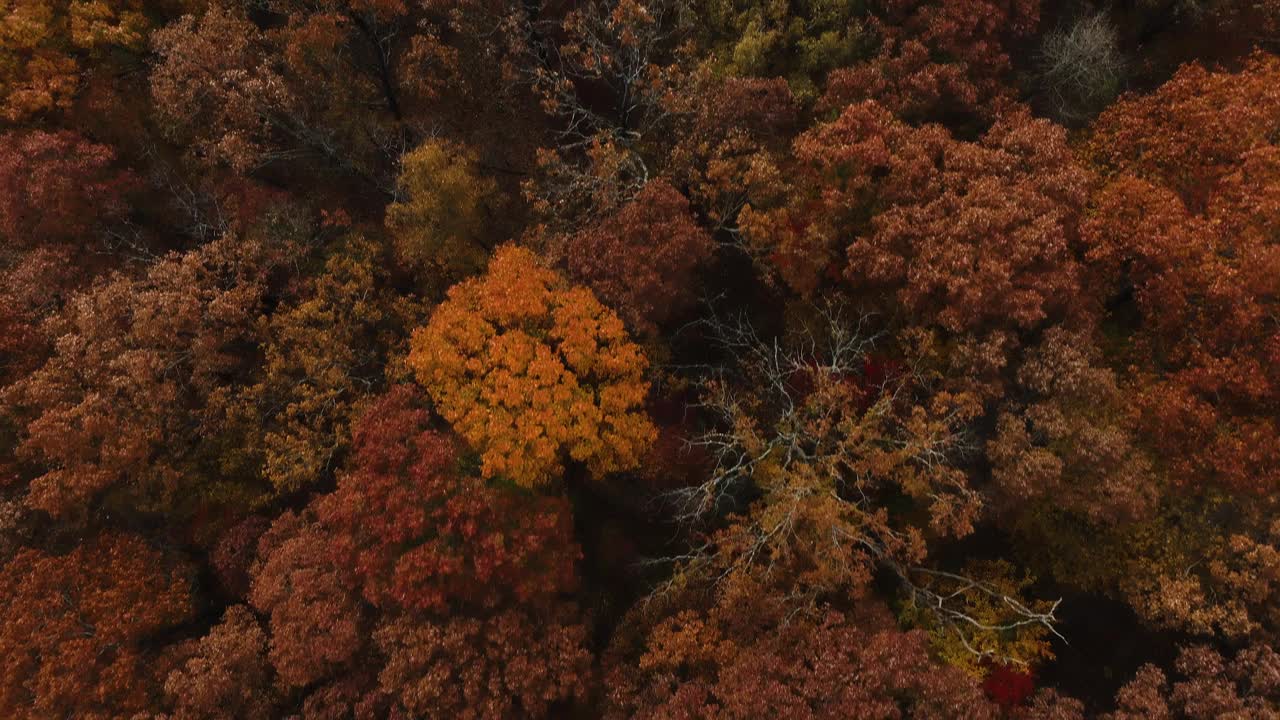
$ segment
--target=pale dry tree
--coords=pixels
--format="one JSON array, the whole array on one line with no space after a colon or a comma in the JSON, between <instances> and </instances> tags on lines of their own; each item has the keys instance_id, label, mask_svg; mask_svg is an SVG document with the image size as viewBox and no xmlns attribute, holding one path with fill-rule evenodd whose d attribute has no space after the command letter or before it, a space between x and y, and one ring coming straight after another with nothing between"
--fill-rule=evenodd
<instances>
[{"instance_id":1,"label":"pale dry tree","mask_svg":"<svg viewBox=\"0 0 1280 720\"><path fill-rule=\"evenodd\" d=\"M674 576L655 590L657 598L696 584L724 593L743 583L775 588L785 616L815 611L832 598L857 596L867 591L878 573L896 579L904 598L921 611L924 625L956 639L975 659L1017 663L1021 659L1003 653L1000 637L1056 634L1056 603L1025 600L994 583L928 567L926 536L959 538L971 533L983 502L958 463L974 450L969 424L977 412L976 401L933 386L927 371L906 364L891 371L870 371L883 363L876 349L887 338L876 318L832 304L815 308L784 337L762 336L745 316L726 318L713 313L700 323L706 337L720 352L724 364L701 369L698 411L708 426L687 442L712 461L701 482L665 494L669 515L688 529L690 545L686 552L654 562L674 564ZM974 607L991 608L980 616L969 610Z\"/></svg>"},{"instance_id":2,"label":"pale dry tree","mask_svg":"<svg viewBox=\"0 0 1280 720\"><path fill-rule=\"evenodd\" d=\"M1051 31L1044 37L1039 55L1037 78L1046 109L1059 121L1069 125L1077 125L1088 121L1113 101L1122 90L1127 62L1120 50L1116 30L1106 12L1097 12L1084 15Z\"/></svg>"}]
</instances>

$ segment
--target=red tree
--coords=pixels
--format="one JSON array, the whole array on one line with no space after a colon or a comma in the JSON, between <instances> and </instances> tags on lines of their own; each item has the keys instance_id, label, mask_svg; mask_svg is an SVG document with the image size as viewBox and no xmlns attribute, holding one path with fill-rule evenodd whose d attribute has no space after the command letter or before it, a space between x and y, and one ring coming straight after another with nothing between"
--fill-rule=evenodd
<instances>
[{"instance_id":1,"label":"red tree","mask_svg":"<svg viewBox=\"0 0 1280 720\"><path fill-rule=\"evenodd\" d=\"M430 419L421 396L413 387L401 385L375 402L354 429L353 455L334 492L316 503L316 513L332 537L334 553L353 569L369 602L385 608L446 611L455 606L491 606L509 597L521 602L536 602L573 588L578 551L573 542L569 508L564 500L490 487L477 477L464 475L457 467L457 449L450 438L430 429Z\"/></svg>"},{"instance_id":2,"label":"red tree","mask_svg":"<svg viewBox=\"0 0 1280 720\"><path fill-rule=\"evenodd\" d=\"M129 211L129 194L139 189L139 181L133 174L118 167L114 151L108 146L97 144L69 131L48 132L31 131L0 134L0 236L6 239L10 247L46 246L65 243L88 246L94 229L119 220Z\"/></svg>"}]
</instances>

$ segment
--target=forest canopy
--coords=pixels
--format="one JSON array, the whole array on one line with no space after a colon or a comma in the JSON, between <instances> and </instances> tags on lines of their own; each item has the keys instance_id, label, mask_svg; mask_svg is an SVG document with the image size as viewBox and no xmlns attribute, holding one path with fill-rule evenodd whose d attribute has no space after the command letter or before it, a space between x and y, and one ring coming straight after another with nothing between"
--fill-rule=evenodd
<instances>
[{"instance_id":1,"label":"forest canopy","mask_svg":"<svg viewBox=\"0 0 1280 720\"><path fill-rule=\"evenodd\" d=\"M1264 720L1280 718L1280 0L457 0L3 0L0 4L0 608L0 717L18 720L233 720L786 719Z\"/></svg>"}]
</instances>

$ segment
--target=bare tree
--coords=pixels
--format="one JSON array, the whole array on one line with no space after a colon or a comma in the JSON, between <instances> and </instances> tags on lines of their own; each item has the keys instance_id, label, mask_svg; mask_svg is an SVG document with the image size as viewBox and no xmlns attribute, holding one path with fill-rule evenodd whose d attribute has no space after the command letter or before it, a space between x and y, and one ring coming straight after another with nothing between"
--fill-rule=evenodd
<instances>
[{"instance_id":1,"label":"bare tree","mask_svg":"<svg viewBox=\"0 0 1280 720\"><path fill-rule=\"evenodd\" d=\"M763 338L745 317L722 318L714 314L699 323L728 362L702 372L699 410L711 426L688 443L711 456L713 468L702 483L667 493L670 510L695 539L685 554L664 560L678 564L674 578L656 590L658 596L697 581L716 588L745 580L779 589L788 613L806 612L833 598L862 594L879 571L898 579L907 600L931 615L927 624L953 634L976 656L1018 663L1019 657L1001 655L995 636L1054 632L1056 604L1027 602L993 583L924 567L927 535L959 537L970 533L982 502L956 461L973 449L966 426L976 412L976 403L930 388L924 371L910 367L891 368L873 353L885 334L875 330L875 316L854 314L836 303L819 307L786 338ZM975 597L996 612L972 613ZM888 510L905 499L915 510Z\"/></svg>"},{"instance_id":2,"label":"bare tree","mask_svg":"<svg viewBox=\"0 0 1280 720\"><path fill-rule=\"evenodd\" d=\"M535 202L563 217L588 209L606 210L635 196L651 175L641 146L655 140L669 113L662 102L669 88L686 5L682 0L592 0L578 4L564 15L541 16L537 10L515 15L510 26L517 41L516 70L541 98L544 109L559 120L553 148L542 156L543 181L529 187Z\"/></svg>"},{"instance_id":3,"label":"bare tree","mask_svg":"<svg viewBox=\"0 0 1280 720\"><path fill-rule=\"evenodd\" d=\"M1116 30L1106 12L1096 12L1081 17L1048 33L1044 38L1039 56L1039 83L1048 110L1059 121L1070 125L1081 124L1089 120L1113 101L1122 89L1127 63L1119 49Z\"/></svg>"}]
</instances>

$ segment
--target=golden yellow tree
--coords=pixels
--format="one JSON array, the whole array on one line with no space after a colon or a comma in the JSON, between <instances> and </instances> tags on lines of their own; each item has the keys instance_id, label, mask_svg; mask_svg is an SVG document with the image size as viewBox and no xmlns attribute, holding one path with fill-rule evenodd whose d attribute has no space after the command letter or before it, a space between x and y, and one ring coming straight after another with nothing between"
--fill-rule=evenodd
<instances>
[{"instance_id":1,"label":"golden yellow tree","mask_svg":"<svg viewBox=\"0 0 1280 720\"><path fill-rule=\"evenodd\" d=\"M144 49L150 25L143 2L136 0L109 3L100 0L14 0L0 5L0 116L11 121L20 121L38 113L67 109L83 77L94 70L108 50L119 49L136 52Z\"/></svg>"},{"instance_id":2,"label":"golden yellow tree","mask_svg":"<svg viewBox=\"0 0 1280 720\"><path fill-rule=\"evenodd\" d=\"M397 184L398 200L387 207L385 224L394 236L397 255L406 266L422 269L437 266L458 271L472 271L482 266L490 248L482 236L497 189L495 181L479 175L476 156L466 148L433 138L403 156Z\"/></svg>"}]
</instances>

